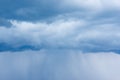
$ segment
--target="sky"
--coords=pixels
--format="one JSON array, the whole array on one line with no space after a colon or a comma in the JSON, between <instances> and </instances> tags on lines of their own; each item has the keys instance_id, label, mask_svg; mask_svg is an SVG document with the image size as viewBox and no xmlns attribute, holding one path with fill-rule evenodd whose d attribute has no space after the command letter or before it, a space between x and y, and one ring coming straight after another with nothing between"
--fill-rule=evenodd
<instances>
[{"instance_id":1,"label":"sky","mask_svg":"<svg viewBox=\"0 0 120 80\"><path fill-rule=\"evenodd\" d=\"M119 46L120 48L120 0L0 0L0 66L0 80L120 80L120 51Z\"/></svg>"}]
</instances>

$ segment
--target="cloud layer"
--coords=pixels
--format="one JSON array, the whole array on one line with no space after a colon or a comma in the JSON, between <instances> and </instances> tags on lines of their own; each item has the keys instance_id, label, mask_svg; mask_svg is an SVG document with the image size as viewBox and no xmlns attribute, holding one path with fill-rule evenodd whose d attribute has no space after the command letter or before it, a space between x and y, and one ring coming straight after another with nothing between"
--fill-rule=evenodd
<instances>
[{"instance_id":1,"label":"cloud layer","mask_svg":"<svg viewBox=\"0 0 120 80\"><path fill-rule=\"evenodd\" d=\"M112 1L106 0L86 0L88 1L80 0L60 0L62 1L54 0L33 0L35 1L31 0L20 0L22 1L13 0L12 2L9 0L1 0L0 2L1 8L0 6L0 11L1 17L0 18L6 19L10 19L25 20L32 21L36 20L40 20L53 17L60 15L77 12L84 13L88 13L92 12L99 13L106 11L120 11L120 0L110 0ZM15 4L18 3L20 4ZM10 7L7 7L8 6Z\"/></svg>"},{"instance_id":2,"label":"cloud layer","mask_svg":"<svg viewBox=\"0 0 120 80\"><path fill-rule=\"evenodd\" d=\"M65 19L65 18L61 17L63 18L52 19L54 20L50 22L44 21L33 22L19 21L10 21L12 25L12 26L8 28L3 26L4 27L0 27L0 35L1 51L5 49L5 50L10 49L17 50L26 48L29 49L70 49L79 49L85 51L87 51L86 48L90 51L119 51L120 44L119 42L120 38L120 34L119 29L120 29L119 24L120 23L116 22L116 18L114 17L110 19L103 19L99 20L89 19L71 18L70 17ZM4 47L4 49L1 48Z\"/></svg>"},{"instance_id":3,"label":"cloud layer","mask_svg":"<svg viewBox=\"0 0 120 80\"><path fill-rule=\"evenodd\" d=\"M117 53L120 53L120 22L120 0L58 0L18 0L4 0L0 0L0 80L120 80L120 55Z\"/></svg>"}]
</instances>

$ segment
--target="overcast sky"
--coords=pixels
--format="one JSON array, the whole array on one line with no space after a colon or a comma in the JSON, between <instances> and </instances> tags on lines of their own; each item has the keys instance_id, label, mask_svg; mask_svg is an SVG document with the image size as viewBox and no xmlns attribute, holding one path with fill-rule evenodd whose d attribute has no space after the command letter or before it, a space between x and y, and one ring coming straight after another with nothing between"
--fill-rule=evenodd
<instances>
[{"instance_id":1,"label":"overcast sky","mask_svg":"<svg viewBox=\"0 0 120 80\"><path fill-rule=\"evenodd\" d=\"M120 68L119 70L120 64L120 54L119 56L120 50L120 0L0 0L0 65L2 65L0 68L0 80L120 80Z\"/></svg>"}]
</instances>

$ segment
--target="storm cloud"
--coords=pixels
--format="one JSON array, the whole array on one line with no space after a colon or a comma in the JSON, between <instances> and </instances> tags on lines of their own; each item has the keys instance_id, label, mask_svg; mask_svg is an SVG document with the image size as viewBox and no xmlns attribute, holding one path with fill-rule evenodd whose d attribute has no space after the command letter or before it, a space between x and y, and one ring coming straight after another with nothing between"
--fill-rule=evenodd
<instances>
[{"instance_id":1,"label":"storm cloud","mask_svg":"<svg viewBox=\"0 0 120 80\"><path fill-rule=\"evenodd\" d=\"M119 52L120 42L119 44L120 36L119 28L120 30L119 23L115 21L117 19L112 19L114 18L108 20L104 19L96 21L96 20L83 19L75 18L70 18L64 19L63 17L54 20L50 22L44 21L43 23L42 21L36 22L18 21L14 20L9 22L13 25L12 26L8 28L6 27L0 27L0 35L1 51L8 50L16 50L33 49L37 50L44 49L79 49L83 51L116 51ZM5 36L2 36L3 35ZM5 48L2 48L3 47ZM87 47L87 50L86 49Z\"/></svg>"},{"instance_id":2,"label":"storm cloud","mask_svg":"<svg viewBox=\"0 0 120 80\"><path fill-rule=\"evenodd\" d=\"M18 0L0 0L0 80L120 80L120 67L120 27L120 0L58 0Z\"/></svg>"}]
</instances>

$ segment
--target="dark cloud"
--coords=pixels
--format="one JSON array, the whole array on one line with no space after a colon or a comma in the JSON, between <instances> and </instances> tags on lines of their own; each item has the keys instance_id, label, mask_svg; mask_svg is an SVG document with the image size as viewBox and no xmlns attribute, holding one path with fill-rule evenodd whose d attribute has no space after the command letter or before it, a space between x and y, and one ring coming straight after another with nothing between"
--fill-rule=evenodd
<instances>
[{"instance_id":1,"label":"dark cloud","mask_svg":"<svg viewBox=\"0 0 120 80\"><path fill-rule=\"evenodd\" d=\"M80 11L79 12L84 14L88 13L89 14L91 12L102 12L107 11L107 12L111 11L109 14L105 15L107 16L112 14L110 13L116 13L113 11L119 11L119 6L116 2L117 0L116 1L112 1L108 4L107 4L104 2L108 0L103 1L103 3L99 0L96 1L93 3L94 0L89 0L85 2L81 0L82 1L74 0L69 0L71 1L65 0L60 0L62 1L54 0L33 0L35 1L31 0L11 0L13 1L9 0L1 0L0 3L0 17L4 19L11 19L32 21L42 20L46 19L60 15L68 14L76 12ZM113 5L111 4L112 2L113 4ZM94 3L96 2L96 4ZM79 16L81 16L80 14Z\"/></svg>"},{"instance_id":2,"label":"dark cloud","mask_svg":"<svg viewBox=\"0 0 120 80\"><path fill-rule=\"evenodd\" d=\"M35 1L31 0L11 0L13 1L9 0L1 0L0 3L0 14L1 18L7 19L11 19L24 20L32 21L37 20L43 19L49 17L54 16L62 11L56 9L58 9L56 2L55 4L55 1L51 0L52 1L42 0L38 1L40 0L33 0Z\"/></svg>"},{"instance_id":3,"label":"dark cloud","mask_svg":"<svg viewBox=\"0 0 120 80\"><path fill-rule=\"evenodd\" d=\"M45 0L12 0L14 1L8 0L1 0L0 3L0 51L15 51L31 49L36 50L45 48L49 48L56 49L56 48L63 49L80 49L83 51L93 51L97 52L102 51L115 51L119 52L119 49L120 43L116 43L120 40L119 37L119 24L120 26L119 14L120 10L119 9L119 3L115 3L120 1L116 0L114 1L110 1L109 3L106 3L107 0L102 1L100 0L90 0L86 1L78 0L69 0L71 1L65 0L60 0L62 1L54 0L49 0L51 1ZM87 50L85 49L88 48Z\"/></svg>"},{"instance_id":4,"label":"dark cloud","mask_svg":"<svg viewBox=\"0 0 120 80\"><path fill-rule=\"evenodd\" d=\"M12 26L12 25L8 20L4 19L0 19L0 27L7 27L8 28Z\"/></svg>"}]
</instances>

